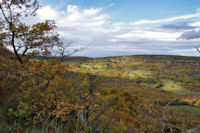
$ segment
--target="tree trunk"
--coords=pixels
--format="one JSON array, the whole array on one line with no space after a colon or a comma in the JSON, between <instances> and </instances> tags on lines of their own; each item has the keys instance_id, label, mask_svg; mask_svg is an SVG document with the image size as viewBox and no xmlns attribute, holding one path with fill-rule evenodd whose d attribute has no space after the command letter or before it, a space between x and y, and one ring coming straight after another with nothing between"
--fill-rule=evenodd
<instances>
[{"instance_id":1,"label":"tree trunk","mask_svg":"<svg viewBox=\"0 0 200 133\"><path fill-rule=\"evenodd\" d=\"M23 63L23 62L16 49L15 44L15 32L13 30L12 34L12 38L11 43L15 54L18 60L22 65Z\"/></svg>"}]
</instances>

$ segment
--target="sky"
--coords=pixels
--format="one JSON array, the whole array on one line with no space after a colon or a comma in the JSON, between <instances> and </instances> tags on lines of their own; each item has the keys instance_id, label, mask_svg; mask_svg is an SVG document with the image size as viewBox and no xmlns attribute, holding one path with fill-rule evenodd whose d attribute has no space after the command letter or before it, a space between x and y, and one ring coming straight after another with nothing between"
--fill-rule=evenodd
<instances>
[{"instance_id":1,"label":"sky","mask_svg":"<svg viewBox=\"0 0 200 133\"><path fill-rule=\"evenodd\" d=\"M146 54L161 55L173 55L196 56L200 55L196 50L196 47L200 45L200 0L39 0L41 7L37 12L38 16L36 18L37 20L42 21L46 19L54 19L57 25L57 31L61 36L65 44L73 41L73 45L69 48L74 48L84 46L88 46L84 51L74 54L78 56L99 57L112 56Z\"/></svg>"}]
</instances>

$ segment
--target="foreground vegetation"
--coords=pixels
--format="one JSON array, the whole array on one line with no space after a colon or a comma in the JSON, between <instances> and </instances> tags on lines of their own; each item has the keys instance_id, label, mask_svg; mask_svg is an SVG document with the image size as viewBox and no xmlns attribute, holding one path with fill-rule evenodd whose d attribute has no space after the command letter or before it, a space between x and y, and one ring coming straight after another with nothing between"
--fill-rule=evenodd
<instances>
[{"instance_id":1,"label":"foreground vegetation","mask_svg":"<svg viewBox=\"0 0 200 133\"><path fill-rule=\"evenodd\" d=\"M23 59L24 63L22 64L12 59L13 54L5 49L1 48L0 63L0 95L1 106L0 131L4 132L71 132L159 132L178 129L184 131L200 126L200 118L199 109L200 111L199 81L200 77L199 72L199 64L200 60L196 58L168 56L132 56L116 57L93 59L78 57L73 62L73 58L65 58L62 63L57 62L60 59L52 58L51 60ZM174 99L177 99L166 109L167 104ZM172 60L174 63L165 62Z\"/></svg>"}]
</instances>

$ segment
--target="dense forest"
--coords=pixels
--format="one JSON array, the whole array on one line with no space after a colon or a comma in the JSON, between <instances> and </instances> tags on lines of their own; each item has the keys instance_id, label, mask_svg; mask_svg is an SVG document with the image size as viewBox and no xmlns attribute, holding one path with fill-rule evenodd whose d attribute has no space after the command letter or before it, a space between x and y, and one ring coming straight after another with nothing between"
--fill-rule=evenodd
<instances>
[{"instance_id":1,"label":"dense forest","mask_svg":"<svg viewBox=\"0 0 200 133\"><path fill-rule=\"evenodd\" d=\"M0 39L0 132L5 133L81 133L152 133L167 133L196 132L200 131L200 58L195 57L157 55L146 55L124 56L99 58L77 57L69 57L74 53L84 49L73 49L70 53L65 54L66 48L59 36L55 31L56 26L54 21L48 20L31 25L28 25L21 20L27 17L35 17L35 12L39 7L37 0L3 0L0 7L2 15L0 21Z\"/></svg>"}]
</instances>

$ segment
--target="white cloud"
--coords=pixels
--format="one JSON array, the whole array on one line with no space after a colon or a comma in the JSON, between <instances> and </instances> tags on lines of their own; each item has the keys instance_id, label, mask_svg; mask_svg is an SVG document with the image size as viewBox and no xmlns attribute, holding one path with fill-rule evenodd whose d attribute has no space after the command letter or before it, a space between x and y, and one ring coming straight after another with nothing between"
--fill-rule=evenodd
<instances>
[{"instance_id":1,"label":"white cloud","mask_svg":"<svg viewBox=\"0 0 200 133\"><path fill-rule=\"evenodd\" d=\"M98 8L94 9L96 8L90 8L92 9L87 9L83 10L83 14L86 16L92 16L97 14L101 12L102 10L102 8Z\"/></svg>"},{"instance_id":2,"label":"white cloud","mask_svg":"<svg viewBox=\"0 0 200 133\"><path fill-rule=\"evenodd\" d=\"M92 29L90 28L94 27L104 25L107 21L109 17L108 15L104 14L100 14L102 10L102 8L93 8L81 10L80 9L78 6L74 5L68 5L67 8L66 12L62 13L64 14L59 14L59 16L57 20L56 21L58 25L58 26L65 27L77 27L77 26L81 29L85 28L89 29L88 28Z\"/></svg>"},{"instance_id":3,"label":"white cloud","mask_svg":"<svg viewBox=\"0 0 200 133\"><path fill-rule=\"evenodd\" d=\"M130 29L129 29L128 33L126 30L124 33L119 33L119 34L115 36L115 38L122 39L134 40L135 38L146 39L162 40L165 41L176 41L177 39L181 34L180 32L176 32L176 33L174 32L173 34L170 32L159 30L154 30L145 28L141 29L134 28Z\"/></svg>"},{"instance_id":4,"label":"white cloud","mask_svg":"<svg viewBox=\"0 0 200 133\"><path fill-rule=\"evenodd\" d=\"M200 27L200 22L198 21L199 22L194 22L189 24L189 26L196 26Z\"/></svg>"},{"instance_id":5,"label":"white cloud","mask_svg":"<svg viewBox=\"0 0 200 133\"><path fill-rule=\"evenodd\" d=\"M46 19L55 20L56 18L57 16L58 18L58 11L57 13L54 9L53 11L51 6L46 6L46 7L39 9L37 12L38 15L41 20L48 20Z\"/></svg>"},{"instance_id":6,"label":"white cloud","mask_svg":"<svg viewBox=\"0 0 200 133\"><path fill-rule=\"evenodd\" d=\"M117 35L116 38L118 38L127 39L131 37L134 37L138 34L128 33L122 33L124 34Z\"/></svg>"},{"instance_id":7,"label":"white cloud","mask_svg":"<svg viewBox=\"0 0 200 133\"><path fill-rule=\"evenodd\" d=\"M110 22L112 18L110 15L103 13L105 9L113 6L113 3L107 7L94 8L84 9L79 8L79 6L75 5L68 5L65 11L60 12L50 6L42 7L38 12L39 18L40 20L49 19L54 19L58 27L57 30L65 41L75 41L75 45L88 44L92 44L91 48L84 51L81 55L97 57L98 56L125 55L123 54L175 54L179 53L178 51L186 52L187 55L189 55L191 50L196 46L194 45L199 45L200 41L196 40L177 40L177 38L189 30L186 28L182 30L166 30L161 27L147 28L142 28L136 25L147 24L162 23L166 23L184 19L185 20L193 18L199 18L200 14L199 8L197 13L173 17L164 19L156 20L142 20L131 23L127 22L118 22L112 23ZM193 22L188 25L195 26L199 25L199 22ZM191 51L194 55L196 51Z\"/></svg>"},{"instance_id":8,"label":"white cloud","mask_svg":"<svg viewBox=\"0 0 200 133\"><path fill-rule=\"evenodd\" d=\"M67 8L67 12L70 13L75 13L79 12L79 7L75 5L68 5Z\"/></svg>"},{"instance_id":9,"label":"white cloud","mask_svg":"<svg viewBox=\"0 0 200 133\"><path fill-rule=\"evenodd\" d=\"M149 24L163 23L170 22L178 20L184 20L194 18L199 18L200 16L200 9L197 9L197 13L193 14L189 14L185 15L172 17L164 19L152 20L140 20L132 23L132 25L136 25Z\"/></svg>"},{"instance_id":10,"label":"white cloud","mask_svg":"<svg viewBox=\"0 0 200 133\"><path fill-rule=\"evenodd\" d=\"M144 37L145 37L158 40L174 41L176 40L176 38L180 36L180 33L172 33L174 34L170 33L164 32L159 31L161 32L148 31L144 33L143 36Z\"/></svg>"}]
</instances>

